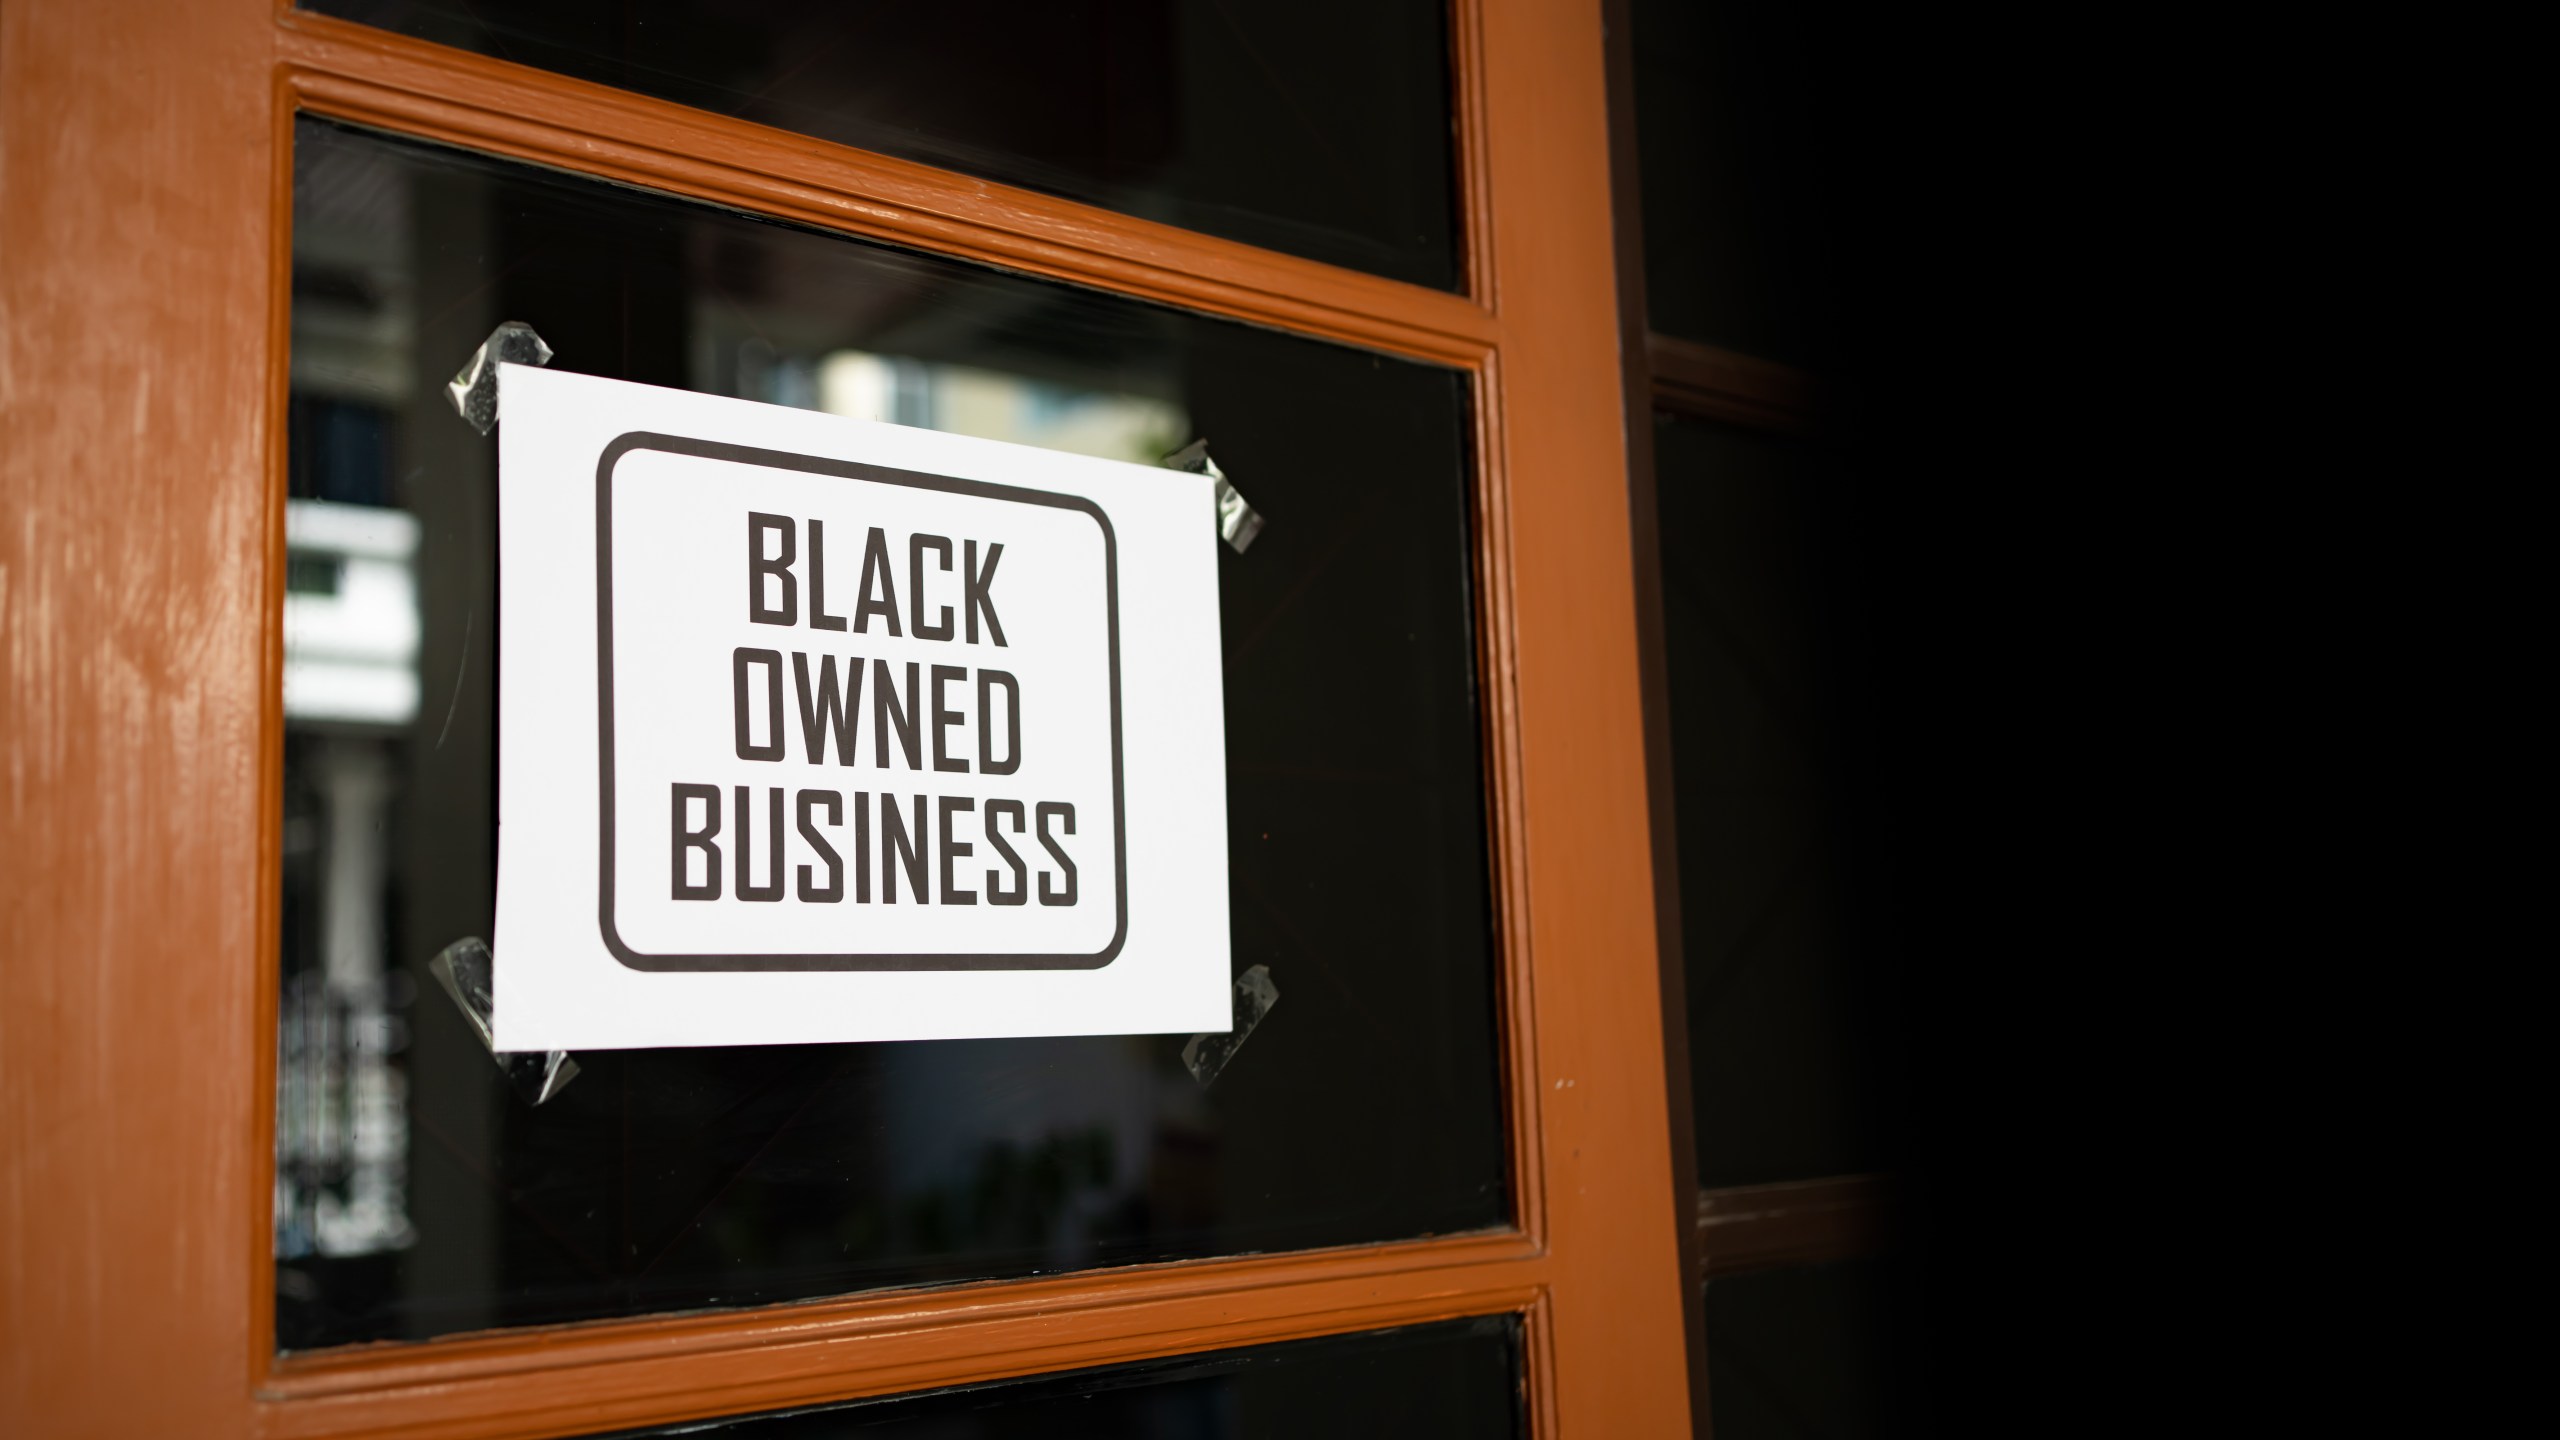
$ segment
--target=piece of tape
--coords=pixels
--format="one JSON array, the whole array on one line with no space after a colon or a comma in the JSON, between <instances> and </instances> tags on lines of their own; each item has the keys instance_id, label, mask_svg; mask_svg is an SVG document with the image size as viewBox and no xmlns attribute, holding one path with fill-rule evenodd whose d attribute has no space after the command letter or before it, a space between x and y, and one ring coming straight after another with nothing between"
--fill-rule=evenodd
<instances>
[{"instance_id":1,"label":"piece of tape","mask_svg":"<svg viewBox=\"0 0 2560 1440\"><path fill-rule=\"evenodd\" d=\"M1205 1033L1192 1036L1182 1051L1182 1060L1203 1090L1208 1088L1233 1058L1265 1016L1277 1005L1278 993L1266 965L1256 964L1235 978L1231 1030L1225 1034Z\"/></svg>"},{"instance_id":2,"label":"piece of tape","mask_svg":"<svg viewBox=\"0 0 2560 1440\"><path fill-rule=\"evenodd\" d=\"M545 366L554 353L528 323L508 320L495 328L446 386L446 392L456 411L482 435L488 434L499 419L498 363L505 362Z\"/></svg>"},{"instance_id":3,"label":"piece of tape","mask_svg":"<svg viewBox=\"0 0 2560 1440\"><path fill-rule=\"evenodd\" d=\"M1246 500L1209 455L1208 442L1203 438L1164 458L1162 464L1167 467L1206 475L1213 479L1220 536L1239 554L1245 552L1264 526L1264 519Z\"/></svg>"},{"instance_id":4,"label":"piece of tape","mask_svg":"<svg viewBox=\"0 0 2560 1440\"><path fill-rule=\"evenodd\" d=\"M564 1051L532 1052L501 1052L494 1046L493 960L486 943L477 937L466 937L447 946L428 964L431 973L454 1002L522 1099L536 1107L559 1093L580 1070L575 1060Z\"/></svg>"}]
</instances>

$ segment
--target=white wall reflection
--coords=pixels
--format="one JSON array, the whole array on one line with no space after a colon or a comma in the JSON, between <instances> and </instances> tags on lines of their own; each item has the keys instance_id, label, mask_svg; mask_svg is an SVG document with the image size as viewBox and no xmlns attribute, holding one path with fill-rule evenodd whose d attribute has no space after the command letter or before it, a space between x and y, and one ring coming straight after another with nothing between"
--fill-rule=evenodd
<instances>
[{"instance_id":1,"label":"white wall reflection","mask_svg":"<svg viewBox=\"0 0 2560 1440\"><path fill-rule=\"evenodd\" d=\"M407 1209L408 1120L405 1022L392 1005L386 926L387 839L398 777L390 747L418 714L420 620L415 569L419 524L408 513L377 506L299 499L288 503L283 698L288 727L311 734L302 773L317 803L286 844L306 848L317 862L318 969L289 976L282 999L279 1036L276 1220L279 1257L365 1255L407 1247L416 1237Z\"/></svg>"},{"instance_id":2,"label":"white wall reflection","mask_svg":"<svg viewBox=\"0 0 2560 1440\"><path fill-rule=\"evenodd\" d=\"M288 721L342 721L390 727L406 726L416 715L420 696L416 662L421 630L414 567L419 525L410 514L389 508L297 499L287 505L288 584L283 621L285 651L284 704Z\"/></svg>"},{"instance_id":3,"label":"white wall reflection","mask_svg":"<svg viewBox=\"0 0 2560 1440\"><path fill-rule=\"evenodd\" d=\"M857 419L894 423L1151 465L1187 441L1187 417L1180 406L1152 397L1081 390L985 369L839 349L821 356L812 367L814 408Z\"/></svg>"}]
</instances>

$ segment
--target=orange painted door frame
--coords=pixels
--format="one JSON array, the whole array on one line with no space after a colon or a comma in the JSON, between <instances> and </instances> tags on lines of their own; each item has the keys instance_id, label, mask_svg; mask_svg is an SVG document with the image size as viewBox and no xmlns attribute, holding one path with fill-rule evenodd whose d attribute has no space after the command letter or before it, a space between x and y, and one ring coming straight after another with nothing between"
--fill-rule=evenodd
<instances>
[{"instance_id":1,"label":"orange painted door frame","mask_svg":"<svg viewBox=\"0 0 2560 1440\"><path fill-rule=\"evenodd\" d=\"M281 9L269 0L8 0L0 20L0 812L0 1430L12 1435L543 1436L651 1424L1454 1316L1523 1314L1534 1433L1547 1437L1687 1434L1683 1290L1665 1099L1614 281L1602 25L1599 0L1459 0L1453 11L1469 293L1424 290ZM291 123L320 114L1467 369L1477 385L1483 651L1501 900L1506 1077L1517 1223L1508 1233L1114 1270L744 1311L521 1330L279 1359L272 1351L272 1181Z\"/></svg>"}]
</instances>

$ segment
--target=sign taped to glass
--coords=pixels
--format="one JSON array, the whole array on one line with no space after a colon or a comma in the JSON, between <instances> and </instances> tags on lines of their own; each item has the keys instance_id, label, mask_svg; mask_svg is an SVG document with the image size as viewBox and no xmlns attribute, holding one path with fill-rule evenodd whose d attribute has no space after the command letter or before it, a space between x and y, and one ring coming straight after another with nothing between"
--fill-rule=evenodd
<instances>
[{"instance_id":1,"label":"sign taped to glass","mask_svg":"<svg viewBox=\"0 0 2560 1440\"><path fill-rule=\"evenodd\" d=\"M1230 1017L1215 495L1209 477L507 363L500 440L499 864L495 951L497 1044L508 1050L1226 1030Z\"/></svg>"}]
</instances>

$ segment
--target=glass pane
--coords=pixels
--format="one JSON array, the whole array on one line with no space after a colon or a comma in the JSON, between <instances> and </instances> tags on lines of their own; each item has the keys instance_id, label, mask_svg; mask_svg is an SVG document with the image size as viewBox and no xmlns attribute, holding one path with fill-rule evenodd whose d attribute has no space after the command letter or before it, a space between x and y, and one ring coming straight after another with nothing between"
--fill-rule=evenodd
<instances>
[{"instance_id":1,"label":"glass pane","mask_svg":"<svg viewBox=\"0 0 2560 1440\"><path fill-rule=\"evenodd\" d=\"M1509 1215L1496 1048L1495 962L1470 589L1469 389L1464 375L557 175L307 121L297 129L287 621L283 996L277 1166L278 1344L291 1348L1135 1262L1364 1242L1500 1226ZM494 877L494 447L451 412L440 386L499 319L528 320L558 352L555 367L1150 462L1199 433L1270 523L1247 556L1221 550L1235 966L1267 965L1281 1002L1205 1092L1182 1065L1183 1035L579 1054L580 1075L539 1109L521 1102L423 967L446 943L490 931Z\"/></svg>"},{"instance_id":2,"label":"glass pane","mask_svg":"<svg viewBox=\"0 0 2560 1440\"><path fill-rule=\"evenodd\" d=\"M1857 28L1824 8L1775 0L1634 0L1633 44L1648 308L1653 329L1803 366L1829 361L1838 321L1835 222L1829 211L1840 147L1830 138L1844 116L1865 114L1840 78L1844 58L1855 51Z\"/></svg>"},{"instance_id":3,"label":"glass pane","mask_svg":"<svg viewBox=\"0 0 2560 1440\"><path fill-rule=\"evenodd\" d=\"M1527 1434L1518 1322L1504 1316L1224 1351L824 1408L638 1433L716 1437L720 1440L827 1440L846 1435L878 1440L1044 1440L1063 1435L1124 1436L1158 1440L1292 1440L1314 1435L1336 1440L1519 1436Z\"/></svg>"},{"instance_id":4,"label":"glass pane","mask_svg":"<svg viewBox=\"0 0 2560 1440\"><path fill-rule=\"evenodd\" d=\"M1704 1297L1709 1400L1714 1440L1862 1440L1918 1430L1901 1410L1889 1309L1891 1272L1885 1261L1857 1261L1746 1273L1707 1282Z\"/></svg>"},{"instance_id":5,"label":"glass pane","mask_svg":"<svg viewBox=\"0 0 2560 1440\"><path fill-rule=\"evenodd\" d=\"M709 0L617 0L494 6L459 0L304 0L305 8L535 67L1417 284L1452 290L1460 284L1447 6L1334 0L1186 5L1163 0L1070 0L1034 5L945 0L940 3L719 4Z\"/></svg>"},{"instance_id":6,"label":"glass pane","mask_svg":"<svg viewBox=\"0 0 2560 1440\"><path fill-rule=\"evenodd\" d=\"M1875 1078L1884 1068L1887 913L1858 841L1875 816L1870 648L1861 590L1858 498L1812 446L1702 422L1669 419L1656 425L1656 458L1681 905L1699 1183L1709 1188L1885 1169Z\"/></svg>"}]
</instances>

